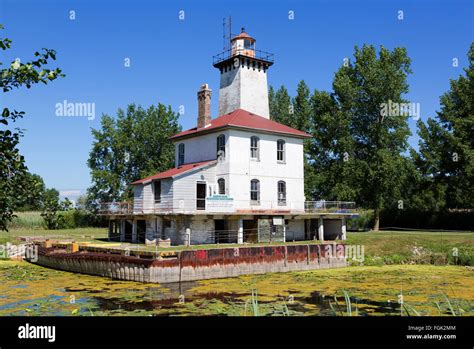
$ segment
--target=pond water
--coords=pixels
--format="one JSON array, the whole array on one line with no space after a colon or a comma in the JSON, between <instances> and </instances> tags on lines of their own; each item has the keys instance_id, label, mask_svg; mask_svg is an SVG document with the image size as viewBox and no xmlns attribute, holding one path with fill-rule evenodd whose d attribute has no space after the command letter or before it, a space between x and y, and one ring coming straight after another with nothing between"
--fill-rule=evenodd
<instances>
[{"instance_id":1,"label":"pond water","mask_svg":"<svg viewBox=\"0 0 474 349\"><path fill-rule=\"evenodd\" d=\"M386 315L451 315L451 308L463 315L474 315L474 271L466 267L411 265L403 266L361 267L259 275L162 285L111 280L107 278L57 271L23 262L0 261L0 316L19 315L41 316L46 315L73 316L125 315L154 316L193 315L247 316L258 315L289 315L346 316L350 314L359 316Z\"/></svg>"}]
</instances>

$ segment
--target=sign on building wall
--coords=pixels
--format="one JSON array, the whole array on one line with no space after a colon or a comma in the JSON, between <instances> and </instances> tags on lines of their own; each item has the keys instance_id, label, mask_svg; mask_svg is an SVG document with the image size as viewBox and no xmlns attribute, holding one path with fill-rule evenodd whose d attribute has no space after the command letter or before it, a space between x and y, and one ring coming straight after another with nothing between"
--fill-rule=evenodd
<instances>
[{"instance_id":1,"label":"sign on building wall","mask_svg":"<svg viewBox=\"0 0 474 349\"><path fill-rule=\"evenodd\" d=\"M206 198L206 211L213 212L233 212L234 210L234 200L226 195L216 195L216 194Z\"/></svg>"},{"instance_id":2,"label":"sign on building wall","mask_svg":"<svg viewBox=\"0 0 474 349\"><path fill-rule=\"evenodd\" d=\"M273 225L284 225L284 219L281 217L273 217Z\"/></svg>"}]
</instances>

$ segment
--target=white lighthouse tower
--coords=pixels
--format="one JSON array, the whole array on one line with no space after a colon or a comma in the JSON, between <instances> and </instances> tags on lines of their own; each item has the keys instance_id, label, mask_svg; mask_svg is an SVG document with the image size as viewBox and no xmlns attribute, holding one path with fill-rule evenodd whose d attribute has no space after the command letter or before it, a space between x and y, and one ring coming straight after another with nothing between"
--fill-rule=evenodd
<instances>
[{"instance_id":1,"label":"white lighthouse tower","mask_svg":"<svg viewBox=\"0 0 474 349\"><path fill-rule=\"evenodd\" d=\"M214 57L214 67L218 68L221 74L220 83L218 116L229 113L237 109L242 109L263 117L269 118L269 107L268 94L267 73L268 69L273 63L273 54L256 50L255 45L256 40L246 33L243 27L241 33L231 38L231 49Z\"/></svg>"}]
</instances>

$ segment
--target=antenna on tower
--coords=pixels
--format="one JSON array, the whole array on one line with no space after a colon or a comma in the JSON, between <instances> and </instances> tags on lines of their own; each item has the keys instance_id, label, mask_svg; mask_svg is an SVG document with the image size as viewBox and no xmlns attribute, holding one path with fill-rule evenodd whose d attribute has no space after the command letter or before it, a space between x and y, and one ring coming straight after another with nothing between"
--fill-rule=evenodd
<instances>
[{"instance_id":1,"label":"antenna on tower","mask_svg":"<svg viewBox=\"0 0 474 349\"><path fill-rule=\"evenodd\" d=\"M229 16L223 18L223 50L225 51L230 50L230 42L232 34L231 33L231 16Z\"/></svg>"}]
</instances>

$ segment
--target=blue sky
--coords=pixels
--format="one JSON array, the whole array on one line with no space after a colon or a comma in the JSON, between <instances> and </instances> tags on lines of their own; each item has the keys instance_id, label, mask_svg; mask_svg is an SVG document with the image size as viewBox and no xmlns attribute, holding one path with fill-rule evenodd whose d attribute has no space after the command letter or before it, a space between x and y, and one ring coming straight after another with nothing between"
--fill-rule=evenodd
<instances>
[{"instance_id":1,"label":"blue sky","mask_svg":"<svg viewBox=\"0 0 474 349\"><path fill-rule=\"evenodd\" d=\"M473 2L456 0L442 1L251 1L171 1L163 2L134 0L116 1L0 0L0 22L5 25L2 35L13 39L13 48L2 55L1 61L9 63L18 57L24 62L32 59L35 51L45 47L57 50L57 60L52 66L61 68L67 76L50 84L15 90L1 97L0 103L27 113L17 126L27 129L19 147L31 172L40 174L48 186L63 190L84 190L90 185L90 174L86 163L92 142L90 128L98 127L101 113L115 115L116 110L132 102L146 106L160 102L176 109L183 104L186 113L179 118L184 129L195 126L197 107L196 91L202 83L209 83L214 92L212 105L213 117L217 116L218 71L212 67L212 56L222 51L222 18L231 14L234 34L245 26L247 32L257 39L257 48L275 53L275 63L269 72L269 84L278 87L283 84L293 93L299 80L304 79L311 89L330 90L334 74L345 57L352 57L354 46L363 44L382 45L391 49L398 46L406 47L411 58L413 74L409 77L410 93L405 97L420 104L422 121L439 110L439 96L449 89L449 79L457 78L467 64L466 54L473 37ZM96 118L55 116L55 104L63 101L96 103ZM70 10L75 11L75 20L69 20ZM453 58L459 59L459 67L453 67ZM417 140L414 135L409 142L416 147ZM130 58L130 67L123 66L126 58ZM403 11L403 20L397 19L399 10ZM289 11L294 11L294 20L289 19ZM415 135L415 121L409 121ZM179 14L182 9L185 19L180 21Z\"/></svg>"}]
</instances>

